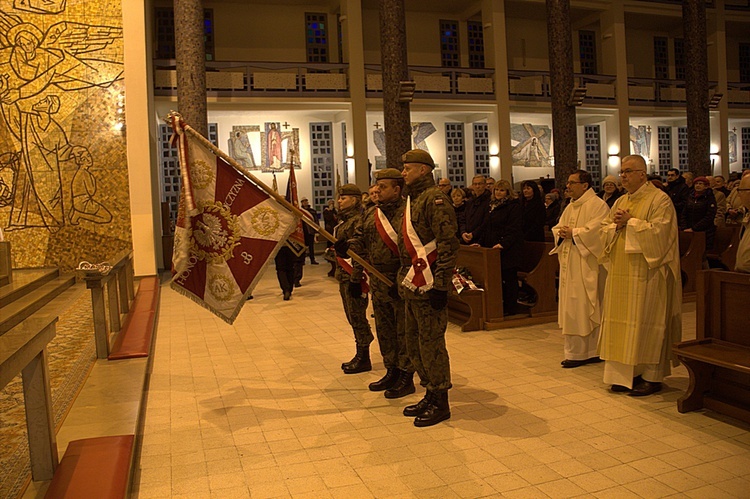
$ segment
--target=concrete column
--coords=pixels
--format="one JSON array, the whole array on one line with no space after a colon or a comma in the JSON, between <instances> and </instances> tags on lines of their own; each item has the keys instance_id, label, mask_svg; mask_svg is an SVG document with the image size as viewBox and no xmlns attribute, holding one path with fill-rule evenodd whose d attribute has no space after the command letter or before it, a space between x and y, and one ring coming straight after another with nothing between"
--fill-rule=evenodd
<instances>
[{"instance_id":1,"label":"concrete column","mask_svg":"<svg viewBox=\"0 0 750 499\"><path fill-rule=\"evenodd\" d=\"M602 13L600 18L603 58L602 73L616 76L615 84L616 110L614 116L606 120L607 128L607 135L603 142L606 155L613 154L610 158L608 155L606 174L616 174L619 170L619 158L630 154L629 125L629 105L626 39L623 0L613 0L608 10Z\"/></svg>"},{"instance_id":2,"label":"concrete column","mask_svg":"<svg viewBox=\"0 0 750 499\"><path fill-rule=\"evenodd\" d=\"M208 135L207 120L206 87L205 64L204 21L203 4L201 0L174 0L174 15L177 85L178 108L186 123L205 137Z\"/></svg>"},{"instance_id":3,"label":"concrete column","mask_svg":"<svg viewBox=\"0 0 750 499\"><path fill-rule=\"evenodd\" d=\"M131 225L135 270L138 275L156 275L158 266L157 261L161 254L159 191L157 148L156 125L153 100L153 80L149 54L151 49L150 24L151 1L141 2L129 2L122 12L123 19L126 98L125 114L127 139L127 155Z\"/></svg>"},{"instance_id":4,"label":"concrete column","mask_svg":"<svg viewBox=\"0 0 750 499\"><path fill-rule=\"evenodd\" d=\"M707 50L706 46L707 38L705 0L683 0L683 13L685 53L686 63L686 103L688 134L688 149L689 169L697 176L711 174L710 155L710 131L709 112L706 104L708 100L708 75Z\"/></svg>"},{"instance_id":5,"label":"concrete column","mask_svg":"<svg viewBox=\"0 0 750 499\"><path fill-rule=\"evenodd\" d=\"M411 130L410 107L409 102L399 102L400 82L409 80L406 37L406 26L404 0L380 0L380 31L383 89L383 105L387 163L388 167L400 169L402 165L400 159L403 153L411 149Z\"/></svg>"},{"instance_id":6,"label":"concrete column","mask_svg":"<svg viewBox=\"0 0 750 499\"><path fill-rule=\"evenodd\" d=\"M347 0L342 3L342 20L344 60L349 63L349 82L351 109L351 126L347 128L347 135L352 137L355 168L354 178L349 177L349 181L358 185L361 189L365 189L369 186L370 178L368 163L366 101L366 81L364 63L364 54L361 0Z\"/></svg>"},{"instance_id":7,"label":"concrete column","mask_svg":"<svg viewBox=\"0 0 750 499\"><path fill-rule=\"evenodd\" d=\"M556 187L562 191L565 187L565 183L570 173L577 169L577 129L575 108L568 103L574 84L571 22L570 15L570 0L546 0L547 10L547 20L550 74L552 122L552 129L554 144L555 172Z\"/></svg>"},{"instance_id":8,"label":"concrete column","mask_svg":"<svg viewBox=\"0 0 750 499\"><path fill-rule=\"evenodd\" d=\"M491 154L490 175L496 178L501 178L513 183L510 106L508 76L505 4L505 0L482 0L482 21L484 30L485 60L487 68L494 68L495 78L495 111L488 121L488 128Z\"/></svg>"}]
</instances>

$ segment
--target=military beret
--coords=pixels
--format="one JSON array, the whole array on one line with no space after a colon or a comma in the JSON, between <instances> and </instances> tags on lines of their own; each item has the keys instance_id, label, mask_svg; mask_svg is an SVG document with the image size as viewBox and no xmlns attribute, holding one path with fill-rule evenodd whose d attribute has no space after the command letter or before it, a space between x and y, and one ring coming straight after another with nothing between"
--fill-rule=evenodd
<instances>
[{"instance_id":1,"label":"military beret","mask_svg":"<svg viewBox=\"0 0 750 499\"><path fill-rule=\"evenodd\" d=\"M419 149L414 149L409 151L402 156L402 163L418 163L426 165L432 169L436 168L433 160L429 153L423 150Z\"/></svg>"},{"instance_id":2,"label":"military beret","mask_svg":"<svg viewBox=\"0 0 750 499\"><path fill-rule=\"evenodd\" d=\"M340 187L338 192L339 196L356 196L361 197L362 193L359 187L354 184L345 184Z\"/></svg>"},{"instance_id":3,"label":"military beret","mask_svg":"<svg viewBox=\"0 0 750 499\"><path fill-rule=\"evenodd\" d=\"M377 180L384 180L389 179L396 180L403 179L402 173L398 169L392 168L387 168L385 169L376 171L375 174Z\"/></svg>"}]
</instances>

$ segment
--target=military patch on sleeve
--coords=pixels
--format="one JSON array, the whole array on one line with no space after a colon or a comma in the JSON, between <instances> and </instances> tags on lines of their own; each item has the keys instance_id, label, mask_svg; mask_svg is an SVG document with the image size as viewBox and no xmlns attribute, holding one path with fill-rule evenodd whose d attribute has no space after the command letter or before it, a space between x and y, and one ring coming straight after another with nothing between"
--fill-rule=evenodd
<instances>
[{"instance_id":1,"label":"military patch on sleeve","mask_svg":"<svg viewBox=\"0 0 750 499\"><path fill-rule=\"evenodd\" d=\"M434 204L437 205L443 205L444 203L444 202L443 198L437 198L434 200Z\"/></svg>"}]
</instances>

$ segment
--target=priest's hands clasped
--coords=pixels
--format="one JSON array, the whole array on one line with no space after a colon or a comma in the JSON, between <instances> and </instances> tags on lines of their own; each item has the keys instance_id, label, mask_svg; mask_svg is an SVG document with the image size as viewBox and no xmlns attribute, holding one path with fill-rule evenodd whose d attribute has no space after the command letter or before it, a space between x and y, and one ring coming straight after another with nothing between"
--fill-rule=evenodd
<instances>
[{"instance_id":1,"label":"priest's hands clasped","mask_svg":"<svg viewBox=\"0 0 750 499\"><path fill-rule=\"evenodd\" d=\"M625 209L618 209L614 215L613 220L617 227L617 229L621 229L626 226L629 219L632 218L629 212L629 210Z\"/></svg>"}]
</instances>

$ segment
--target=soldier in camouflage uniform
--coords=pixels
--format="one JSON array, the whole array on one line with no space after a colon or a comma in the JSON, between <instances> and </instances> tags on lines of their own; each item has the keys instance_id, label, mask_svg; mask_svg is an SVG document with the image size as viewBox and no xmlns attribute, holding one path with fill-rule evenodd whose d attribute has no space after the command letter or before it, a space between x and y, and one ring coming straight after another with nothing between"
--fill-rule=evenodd
<instances>
[{"instance_id":1,"label":"soldier in camouflage uniform","mask_svg":"<svg viewBox=\"0 0 750 499\"><path fill-rule=\"evenodd\" d=\"M369 385L370 391L383 391L386 398L399 398L415 392L413 380L414 369L408 356L405 337L405 312L403 299L399 296L396 281L401 264L398 247L398 234L401 228L404 206L404 202L401 195L404 183L400 170L389 168L376 172L377 184L379 192L377 205L370 208L362 218L362 223L357 226L351 247L356 253L369 261L373 267L382 273L395 284L390 287L375 277L370 281L377 336L384 364L387 370L383 378ZM360 266L355 262L355 268Z\"/></svg>"},{"instance_id":2,"label":"soldier in camouflage uniform","mask_svg":"<svg viewBox=\"0 0 750 499\"><path fill-rule=\"evenodd\" d=\"M404 415L415 417L414 424L418 427L430 426L450 418L448 391L451 387L450 366L445 340L447 324L447 302L459 246L456 236L457 225L455 212L449 199L435 184L432 172L435 166L432 158L426 151L414 149L401 156L404 164L402 173L409 192L403 227L399 239L401 266L398 277L400 291L405 300L407 346L409 355L427 391L423 399L416 404L404 408Z\"/></svg>"},{"instance_id":3,"label":"soldier in camouflage uniform","mask_svg":"<svg viewBox=\"0 0 750 499\"><path fill-rule=\"evenodd\" d=\"M355 228L360 222L362 214L361 190L355 184L346 184L339 189L339 223L334 229L334 236L338 239L334 245L337 256L337 266L335 272L335 277L339 283L339 289L347 319L353 329L356 345L356 355L348 362L342 363L342 369L345 374L353 374L372 370L368 346L374 339L366 314L368 303L368 294L362 290L363 278L362 269L352 268L350 263L342 261L349 258L346 254L350 241L354 235Z\"/></svg>"}]
</instances>

